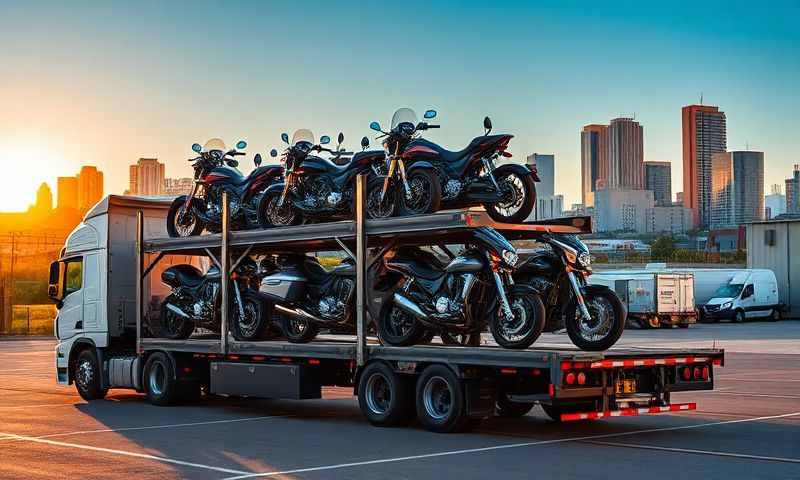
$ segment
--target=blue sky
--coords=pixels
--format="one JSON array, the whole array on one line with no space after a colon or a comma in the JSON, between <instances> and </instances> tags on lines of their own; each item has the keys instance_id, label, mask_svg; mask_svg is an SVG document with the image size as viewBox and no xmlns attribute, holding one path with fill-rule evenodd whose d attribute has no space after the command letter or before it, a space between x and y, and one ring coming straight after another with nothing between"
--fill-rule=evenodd
<instances>
[{"instance_id":1,"label":"blue sky","mask_svg":"<svg viewBox=\"0 0 800 480\"><path fill-rule=\"evenodd\" d=\"M0 7L0 41L4 48L0 86L0 161L23 171L27 182L12 197L0 198L0 209L30 201L39 182L75 172L80 164L97 163L106 173L106 191L120 193L127 185L127 166L141 156L155 156L167 163L167 176L187 176L190 144L217 135L232 143L242 137L251 144L250 153L278 146L280 132L306 127L318 134L344 132L349 146L356 147L371 120L387 123L396 107L437 108L442 129L426 136L456 150L481 132L482 116L491 115L496 131L516 134L510 149L520 159L533 152L556 153L556 191L565 193L568 204L579 200L579 131L583 125L634 113L645 129L645 159L673 161L673 193L681 189L680 106L698 102L701 91L707 104L719 105L728 115L728 148L765 150L766 189L789 175L793 163L800 163L796 142L800 61L800 2L662 2L649 6L636 2L435 2L76 2L4 1ZM48 168L30 169L30 162L39 162Z\"/></svg>"}]
</instances>

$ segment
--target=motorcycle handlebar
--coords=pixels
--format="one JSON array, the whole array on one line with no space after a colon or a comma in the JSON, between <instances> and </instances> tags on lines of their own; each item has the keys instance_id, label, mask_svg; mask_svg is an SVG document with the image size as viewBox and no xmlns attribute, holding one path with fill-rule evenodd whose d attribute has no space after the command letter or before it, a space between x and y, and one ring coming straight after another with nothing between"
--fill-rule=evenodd
<instances>
[{"instance_id":1,"label":"motorcycle handlebar","mask_svg":"<svg viewBox=\"0 0 800 480\"><path fill-rule=\"evenodd\" d=\"M232 152L228 153L232 156L240 156L245 155L245 152L232 151Z\"/></svg>"},{"instance_id":2,"label":"motorcycle handlebar","mask_svg":"<svg viewBox=\"0 0 800 480\"><path fill-rule=\"evenodd\" d=\"M429 124L425 126L427 129L436 128L440 128L440 125Z\"/></svg>"}]
</instances>

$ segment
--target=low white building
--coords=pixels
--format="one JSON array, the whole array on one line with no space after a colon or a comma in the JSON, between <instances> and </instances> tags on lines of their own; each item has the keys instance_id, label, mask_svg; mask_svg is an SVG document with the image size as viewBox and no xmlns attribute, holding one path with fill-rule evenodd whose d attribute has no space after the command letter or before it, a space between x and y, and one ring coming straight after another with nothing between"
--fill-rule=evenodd
<instances>
[{"instance_id":1,"label":"low white building","mask_svg":"<svg viewBox=\"0 0 800 480\"><path fill-rule=\"evenodd\" d=\"M620 231L640 233L648 233L649 219L648 214L654 207L654 193L649 190L604 189L595 191L595 230L599 232L609 232Z\"/></svg>"},{"instance_id":2,"label":"low white building","mask_svg":"<svg viewBox=\"0 0 800 480\"><path fill-rule=\"evenodd\" d=\"M647 211L648 222L648 233L662 233L679 234L691 230L693 226L693 218L691 209L686 208L681 205L672 205L668 206L655 206Z\"/></svg>"},{"instance_id":3,"label":"low white building","mask_svg":"<svg viewBox=\"0 0 800 480\"><path fill-rule=\"evenodd\" d=\"M751 223L746 226L747 268L763 268L772 270L775 274L777 281L779 293L779 300L790 308L789 318L800 318L800 217L791 219L766 221Z\"/></svg>"}]
</instances>

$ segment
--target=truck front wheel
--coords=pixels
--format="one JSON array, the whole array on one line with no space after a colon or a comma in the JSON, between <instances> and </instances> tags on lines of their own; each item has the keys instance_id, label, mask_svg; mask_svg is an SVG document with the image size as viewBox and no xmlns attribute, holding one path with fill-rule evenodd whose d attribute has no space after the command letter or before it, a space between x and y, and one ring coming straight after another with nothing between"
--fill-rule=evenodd
<instances>
[{"instance_id":1,"label":"truck front wheel","mask_svg":"<svg viewBox=\"0 0 800 480\"><path fill-rule=\"evenodd\" d=\"M386 363L378 362L368 365L361 376L358 387L358 399L360 408L367 419L373 426L386 427L397 426L410 421L413 417L413 393L407 380L398 375Z\"/></svg>"},{"instance_id":2,"label":"truck front wheel","mask_svg":"<svg viewBox=\"0 0 800 480\"><path fill-rule=\"evenodd\" d=\"M74 364L74 381L78 392L81 397L88 401L101 399L106 396L108 389L102 387L101 378L101 372L96 352L93 348L87 348L80 352Z\"/></svg>"}]
</instances>

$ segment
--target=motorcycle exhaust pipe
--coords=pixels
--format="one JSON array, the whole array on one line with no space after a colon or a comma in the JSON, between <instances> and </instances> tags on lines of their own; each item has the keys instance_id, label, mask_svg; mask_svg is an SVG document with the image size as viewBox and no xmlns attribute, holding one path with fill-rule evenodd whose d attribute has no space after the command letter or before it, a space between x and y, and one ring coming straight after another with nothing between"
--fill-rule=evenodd
<instances>
[{"instance_id":1,"label":"motorcycle exhaust pipe","mask_svg":"<svg viewBox=\"0 0 800 480\"><path fill-rule=\"evenodd\" d=\"M274 307L278 312L285 314L296 319L301 320L309 321L319 323L328 323L306 311L299 308L294 309L290 308L277 304L275 304Z\"/></svg>"},{"instance_id":2,"label":"motorcycle exhaust pipe","mask_svg":"<svg viewBox=\"0 0 800 480\"><path fill-rule=\"evenodd\" d=\"M393 301L400 309L422 321L426 322L430 322L429 316L416 304L406 297L396 292L393 296Z\"/></svg>"},{"instance_id":3,"label":"motorcycle exhaust pipe","mask_svg":"<svg viewBox=\"0 0 800 480\"><path fill-rule=\"evenodd\" d=\"M186 313L178 307L172 304L168 303L167 302L166 307L166 308L181 317L187 319L191 319L191 316Z\"/></svg>"}]
</instances>

